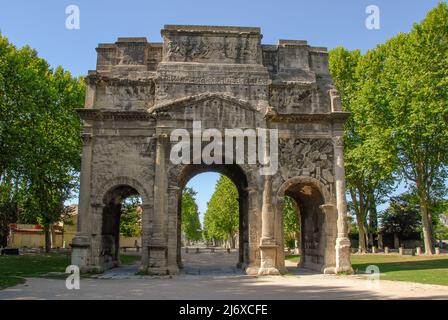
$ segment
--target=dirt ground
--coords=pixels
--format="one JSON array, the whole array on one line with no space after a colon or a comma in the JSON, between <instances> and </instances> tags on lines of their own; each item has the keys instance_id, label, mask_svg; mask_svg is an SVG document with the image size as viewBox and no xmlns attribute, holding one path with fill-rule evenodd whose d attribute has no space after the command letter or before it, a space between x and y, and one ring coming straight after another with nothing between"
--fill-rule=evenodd
<instances>
[{"instance_id":1,"label":"dirt ground","mask_svg":"<svg viewBox=\"0 0 448 320\"><path fill-rule=\"evenodd\" d=\"M152 277L135 275L137 265L121 267L111 270L96 278L81 278L80 290L67 290L64 279L53 279L37 278L27 279L26 283L0 291L0 299L166 299L174 299L178 300L187 299L230 299L234 300L257 299L283 299L287 300L342 299L448 299L448 286L428 285L404 282L382 280L374 281L362 276L346 276L324 275L296 268L290 261L287 266L292 273L284 276L254 277L245 275L235 267L237 259L236 252L229 254L225 252L202 252L198 254L191 252L187 254L183 251L183 262L185 267L182 274L170 277Z\"/></svg>"}]
</instances>

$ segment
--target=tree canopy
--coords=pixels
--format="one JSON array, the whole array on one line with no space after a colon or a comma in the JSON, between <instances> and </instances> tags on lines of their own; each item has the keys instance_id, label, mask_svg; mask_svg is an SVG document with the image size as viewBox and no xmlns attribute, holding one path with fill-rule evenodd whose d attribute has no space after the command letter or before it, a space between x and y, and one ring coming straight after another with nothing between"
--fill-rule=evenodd
<instances>
[{"instance_id":1,"label":"tree canopy","mask_svg":"<svg viewBox=\"0 0 448 320\"><path fill-rule=\"evenodd\" d=\"M196 192L191 188L186 187L183 191L182 195L181 226L181 230L187 240L197 241L202 239L202 230L199 215L198 207L196 201Z\"/></svg>"},{"instance_id":2,"label":"tree canopy","mask_svg":"<svg viewBox=\"0 0 448 320\"><path fill-rule=\"evenodd\" d=\"M422 231L427 254L433 253L434 232L431 206L446 194L448 143L448 128L444 117L448 112L448 10L447 3L441 2L427 16L420 24L415 24L408 34L399 34L383 44L363 55L358 51L351 52L339 47L330 53L330 69L335 80L335 85L340 92L344 109L353 113L346 127L346 158L347 186L351 196L351 207L358 219L358 226L360 230L360 244L365 247L364 233L368 230L366 220L367 214L375 211L376 203L389 194L393 181L404 180L418 197L422 223Z\"/></svg>"},{"instance_id":3,"label":"tree canopy","mask_svg":"<svg viewBox=\"0 0 448 320\"><path fill-rule=\"evenodd\" d=\"M120 235L127 237L137 237L141 235L142 217L141 199L138 195L136 196L132 196L125 199L122 204L120 220Z\"/></svg>"},{"instance_id":4,"label":"tree canopy","mask_svg":"<svg viewBox=\"0 0 448 320\"><path fill-rule=\"evenodd\" d=\"M283 202L283 222L285 245L290 248L295 248L295 241L299 241L300 225L299 214L296 201L292 198L288 196L285 196Z\"/></svg>"},{"instance_id":5,"label":"tree canopy","mask_svg":"<svg viewBox=\"0 0 448 320\"><path fill-rule=\"evenodd\" d=\"M388 233L395 233L400 235L400 237L405 237L413 233L420 232L421 230L421 220L420 209L418 203L418 199L413 195L409 193L406 193L391 199L389 207L380 215L381 227L381 231Z\"/></svg>"},{"instance_id":6,"label":"tree canopy","mask_svg":"<svg viewBox=\"0 0 448 320\"><path fill-rule=\"evenodd\" d=\"M8 39L0 35L0 148L3 152L0 156L0 205L9 209L1 212L2 232L7 228L5 222L15 222L16 219L42 223L46 232L46 249L50 247L49 230L53 223L58 221L64 210L64 202L70 198L78 183L77 173L80 168L81 138L80 140L81 122L74 109L83 107L85 91L84 81L80 78L75 78L68 72L59 67L53 70L44 59L39 58L36 51L27 46L19 49L9 43Z\"/></svg>"},{"instance_id":7,"label":"tree canopy","mask_svg":"<svg viewBox=\"0 0 448 320\"><path fill-rule=\"evenodd\" d=\"M215 190L208 204L204 219L204 226L206 233L206 238L211 239L224 240L229 241L231 246L235 248L235 236L237 235L239 228L239 214L238 191L235 185L228 177L221 175L216 183Z\"/></svg>"}]
</instances>

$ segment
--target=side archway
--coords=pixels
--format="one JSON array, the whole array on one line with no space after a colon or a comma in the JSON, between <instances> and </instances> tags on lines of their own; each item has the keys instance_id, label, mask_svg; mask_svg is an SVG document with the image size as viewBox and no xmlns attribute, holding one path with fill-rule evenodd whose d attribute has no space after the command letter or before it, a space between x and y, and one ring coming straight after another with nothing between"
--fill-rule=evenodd
<instances>
[{"instance_id":1,"label":"side archway","mask_svg":"<svg viewBox=\"0 0 448 320\"><path fill-rule=\"evenodd\" d=\"M147 261L145 250L148 240L146 236L147 232L145 232L149 219L150 200L147 191L139 181L133 178L120 176L108 180L99 188L92 202L93 215L95 222L93 228L97 238L95 245L98 249L100 253L96 265L101 266L104 270L120 265L120 223L123 201L128 198L134 196L139 196L141 200L139 211L141 215L141 238L136 240L135 244L138 248L142 247L142 266Z\"/></svg>"},{"instance_id":2,"label":"side archway","mask_svg":"<svg viewBox=\"0 0 448 320\"><path fill-rule=\"evenodd\" d=\"M296 176L285 181L280 187L277 193L277 202L276 206L277 216L276 222L277 226L276 230L281 230L278 238L282 248L279 263L280 267L284 266L284 252L283 247L284 243L283 224L283 204L285 196L291 197L296 203L300 224L300 260L298 267L306 268L322 272L326 269L334 266L335 262L335 248L337 233L337 214L335 197L331 195L327 188L319 181L313 177L305 176Z\"/></svg>"},{"instance_id":3,"label":"side archway","mask_svg":"<svg viewBox=\"0 0 448 320\"><path fill-rule=\"evenodd\" d=\"M106 195L107 197L107 193L118 186L128 186L132 188L137 191L142 198L143 206L150 203L149 199L149 195L145 187L137 179L125 176L119 176L110 179L101 185L96 194L92 202L94 205L98 205L105 204L107 200Z\"/></svg>"}]
</instances>

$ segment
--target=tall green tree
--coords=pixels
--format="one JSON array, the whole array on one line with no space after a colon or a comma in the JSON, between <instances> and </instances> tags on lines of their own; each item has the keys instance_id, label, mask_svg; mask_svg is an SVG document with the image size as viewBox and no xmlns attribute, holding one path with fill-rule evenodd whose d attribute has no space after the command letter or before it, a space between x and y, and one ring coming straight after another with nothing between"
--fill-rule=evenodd
<instances>
[{"instance_id":1,"label":"tall green tree","mask_svg":"<svg viewBox=\"0 0 448 320\"><path fill-rule=\"evenodd\" d=\"M284 237L285 245L290 248L295 248L295 241L299 242L300 230L300 222L298 209L297 202L292 198L288 196L285 196L283 202L283 219Z\"/></svg>"},{"instance_id":2,"label":"tall green tree","mask_svg":"<svg viewBox=\"0 0 448 320\"><path fill-rule=\"evenodd\" d=\"M235 249L235 238L239 229L239 215L238 192L237 188L231 180L222 174L217 182L214 192L208 204L207 210L204 216L204 226L208 238L213 239L229 241L231 247Z\"/></svg>"},{"instance_id":3,"label":"tall green tree","mask_svg":"<svg viewBox=\"0 0 448 320\"><path fill-rule=\"evenodd\" d=\"M196 201L196 192L191 188L188 187L183 190L182 195L181 221L181 230L187 240L197 241L202 238L202 233L198 207Z\"/></svg>"},{"instance_id":4,"label":"tall green tree","mask_svg":"<svg viewBox=\"0 0 448 320\"><path fill-rule=\"evenodd\" d=\"M419 24L415 24L410 33L397 36L386 43L387 57L382 77L387 89L384 93L388 102L387 109L379 111L377 117L383 117L386 113L390 120L382 123L393 130L393 141L397 150L400 173L411 185L417 195L419 200L426 254L432 254L434 246L434 230L432 213L430 209L434 202L434 194L446 191L445 181L447 177L448 139L448 128L443 116L448 112L448 5L442 1L436 8L430 11L425 19Z\"/></svg>"},{"instance_id":5,"label":"tall green tree","mask_svg":"<svg viewBox=\"0 0 448 320\"><path fill-rule=\"evenodd\" d=\"M37 52L26 46L18 50L4 37L0 36L0 147L2 151L0 158L0 183L8 181L14 185L13 191L21 197L10 197L20 201L16 208L29 219L33 218L43 224L46 236L45 249L49 250L51 246L51 226L58 221L64 210L64 202L70 198L77 185L77 173L80 167L81 140L80 142L81 123L75 109L83 106L85 88L82 79L72 77L70 73L59 67L55 70L51 69L46 61L38 57ZM0 195L1 199L8 199L5 195ZM0 193L9 192L2 189Z\"/></svg>"},{"instance_id":6,"label":"tall green tree","mask_svg":"<svg viewBox=\"0 0 448 320\"><path fill-rule=\"evenodd\" d=\"M136 237L141 235L142 221L142 217L141 198L138 194L127 198L123 201L121 210L120 223L120 235L127 237Z\"/></svg>"},{"instance_id":7,"label":"tall green tree","mask_svg":"<svg viewBox=\"0 0 448 320\"><path fill-rule=\"evenodd\" d=\"M446 194L446 190L448 143L448 130L444 117L448 112L448 21L448 5L441 1L420 24L415 24L410 33L397 35L382 45L360 57L358 52L351 53L341 48L334 50L330 55L330 68L341 96L344 109L353 113L347 125L346 136L347 181L360 231L360 242L363 247L362 229L366 229L365 216L375 208L375 192L378 199L387 192L393 171L410 185L411 191L417 194L421 213L423 234L426 254L432 254L434 245L434 231L432 209L442 194Z\"/></svg>"},{"instance_id":8,"label":"tall green tree","mask_svg":"<svg viewBox=\"0 0 448 320\"><path fill-rule=\"evenodd\" d=\"M378 227L376 205L382 201L389 191L393 183L394 162L393 151L388 144L384 143L387 132L377 130L375 126L376 120L370 111L381 107L381 91L376 86L379 73L381 56L375 52L371 52L364 56L361 55L359 50L351 51L338 47L330 52L329 60L330 68L336 87L340 94L343 109L352 113L345 126L345 156L347 189L350 195L349 208L356 217L359 240L359 248L364 253L367 249L369 234L371 239L376 232Z\"/></svg>"}]
</instances>

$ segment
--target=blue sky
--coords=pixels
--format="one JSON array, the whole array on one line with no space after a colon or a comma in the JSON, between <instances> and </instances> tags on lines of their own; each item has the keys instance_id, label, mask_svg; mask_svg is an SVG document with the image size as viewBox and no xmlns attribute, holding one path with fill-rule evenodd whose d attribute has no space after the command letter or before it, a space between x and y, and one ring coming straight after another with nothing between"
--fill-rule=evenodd
<instances>
[{"instance_id":1,"label":"blue sky","mask_svg":"<svg viewBox=\"0 0 448 320\"><path fill-rule=\"evenodd\" d=\"M284 1L242 0L152 1L130 0L125 1L109 0L62 0L28 1L20 0L8 1L2 0L0 7L0 32L18 46L30 45L53 66L61 65L75 75L85 75L88 70L95 69L96 57L95 47L100 43L114 43L117 37L126 36L145 36L150 41L161 42L160 31L164 24L192 24L257 26L262 28L263 43L274 44L280 39L290 39L307 40L311 45L332 48L338 46L365 51L374 47L400 32L410 31L413 23L421 21L429 10L437 5L438 0L347 0L343 1L325 0L294 0ZM217 178L216 174L208 173L199 175L191 180L189 185L198 191L199 211L204 212ZM67 16L65 12L67 5L77 5L80 10L80 30L69 30L64 26ZM367 16L365 12L367 5L377 5L380 10L380 30L369 30L364 26Z\"/></svg>"},{"instance_id":2,"label":"blue sky","mask_svg":"<svg viewBox=\"0 0 448 320\"><path fill-rule=\"evenodd\" d=\"M28 44L38 50L39 54L54 66L61 65L76 75L85 75L89 69L95 69L96 57L95 48L98 43L114 42L118 36L145 36L150 41L161 41L160 30L164 24L196 24L258 26L262 28L263 43L275 44L280 39L303 39L315 46L325 46L331 48L341 45L351 49L359 48L364 51L381 43L399 32L409 31L413 23L422 20L429 9L436 6L438 0L347 0L343 1L325 0L292 0L288 1L238 0L223 0L219 1L203 0L182 1L178 0L151 1L133 0L122 1L112 0L47 0L43 1L19 0L10 1L1 0L0 11L0 28L3 34L18 46ZM369 30L365 27L366 7L373 4L380 8L381 30ZM80 9L80 30L65 29L66 7L72 4L78 5Z\"/></svg>"}]
</instances>

